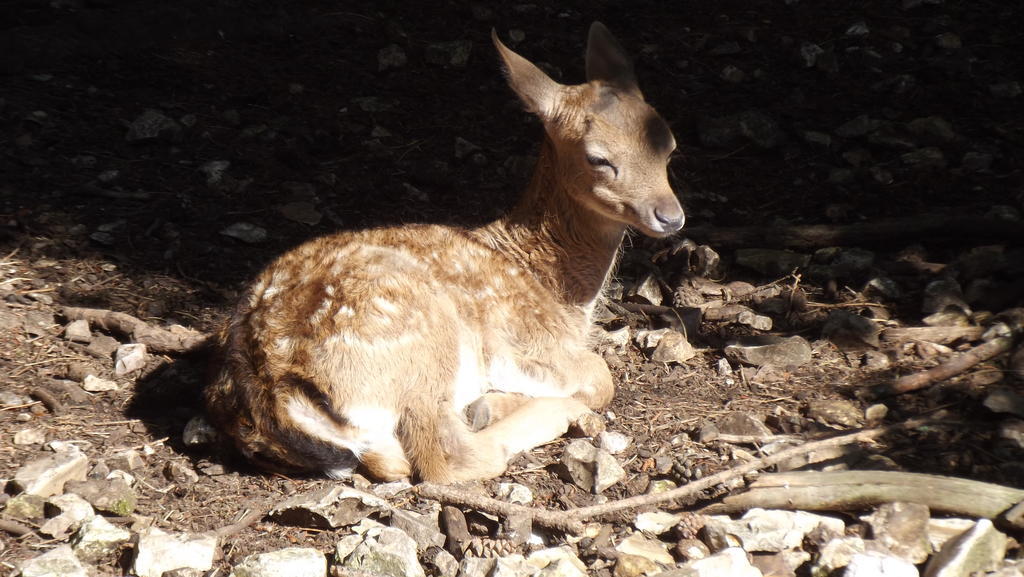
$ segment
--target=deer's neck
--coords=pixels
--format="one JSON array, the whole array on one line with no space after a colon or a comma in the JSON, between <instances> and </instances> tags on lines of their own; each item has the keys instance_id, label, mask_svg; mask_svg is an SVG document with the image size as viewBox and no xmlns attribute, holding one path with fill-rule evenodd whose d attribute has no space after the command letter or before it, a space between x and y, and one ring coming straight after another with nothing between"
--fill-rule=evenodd
<instances>
[{"instance_id":1,"label":"deer's neck","mask_svg":"<svg viewBox=\"0 0 1024 577\"><path fill-rule=\"evenodd\" d=\"M523 268L530 271L568 305L579 307L589 316L615 264L626 226L599 215L573 199L570 191L573 176L560 171L559 162L553 142L545 138L534 174L529 185L512 211L498 220L475 231L479 238L504 254Z\"/></svg>"}]
</instances>

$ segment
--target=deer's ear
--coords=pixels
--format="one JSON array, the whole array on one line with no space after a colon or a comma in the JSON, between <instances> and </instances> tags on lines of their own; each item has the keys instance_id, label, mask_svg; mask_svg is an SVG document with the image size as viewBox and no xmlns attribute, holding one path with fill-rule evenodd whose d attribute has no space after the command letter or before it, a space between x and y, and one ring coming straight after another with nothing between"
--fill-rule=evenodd
<instances>
[{"instance_id":1,"label":"deer's ear","mask_svg":"<svg viewBox=\"0 0 1024 577\"><path fill-rule=\"evenodd\" d=\"M612 34L602 23L595 21L591 26L589 33L586 57L586 72L588 81L600 80L619 87L630 89L636 87L636 79L632 61Z\"/></svg>"},{"instance_id":2,"label":"deer's ear","mask_svg":"<svg viewBox=\"0 0 1024 577\"><path fill-rule=\"evenodd\" d=\"M535 65L510 49L501 42L495 30L492 28L492 39L501 58L508 83L529 110L545 120L549 119L554 112L560 92L561 85L553 80Z\"/></svg>"}]
</instances>

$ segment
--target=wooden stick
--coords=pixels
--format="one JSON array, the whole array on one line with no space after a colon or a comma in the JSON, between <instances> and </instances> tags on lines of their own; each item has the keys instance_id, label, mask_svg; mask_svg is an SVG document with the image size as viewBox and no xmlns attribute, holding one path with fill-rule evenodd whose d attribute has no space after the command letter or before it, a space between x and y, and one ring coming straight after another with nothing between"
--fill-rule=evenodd
<instances>
[{"instance_id":1,"label":"wooden stick","mask_svg":"<svg viewBox=\"0 0 1024 577\"><path fill-rule=\"evenodd\" d=\"M4 519L0 519L0 530L8 533L17 537L22 537L33 532L33 529L16 521Z\"/></svg>"},{"instance_id":2,"label":"wooden stick","mask_svg":"<svg viewBox=\"0 0 1024 577\"><path fill-rule=\"evenodd\" d=\"M271 507L261 507L256 509L251 510L236 522L219 528L214 531L215 536L222 540L236 535L261 519L266 515Z\"/></svg>"},{"instance_id":3,"label":"wooden stick","mask_svg":"<svg viewBox=\"0 0 1024 577\"><path fill-rule=\"evenodd\" d=\"M895 395L922 389L960 374L966 371L972 367L1007 351L1012 347L1014 340L1012 336L1004 336L995 338L930 369L921 372L903 376L890 385L881 385L872 391L873 395L882 396Z\"/></svg>"},{"instance_id":4,"label":"wooden stick","mask_svg":"<svg viewBox=\"0 0 1024 577\"><path fill-rule=\"evenodd\" d=\"M885 502L911 502L926 505L930 510L971 517L994 519L1024 500L1024 490L988 483L938 475L885 471L807 471L767 474L755 481L747 492L725 497L722 503L706 507L703 513L728 513L747 510L754 507L799 510L832 511L862 510ZM1007 518L1007 522L1013 524L1014 520Z\"/></svg>"},{"instance_id":5,"label":"wooden stick","mask_svg":"<svg viewBox=\"0 0 1024 577\"><path fill-rule=\"evenodd\" d=\"M775 227L764 227L756 226L729 228L713 226L684 228L682 235L718 249L744 247L779 248L816 248L834 246L846 246L889 245L907 238L917 242L929 241L949 244L963 238L979 240L1024 241L1024 228L1019 223L987 218L968 217L958 214L948 216L922 216L907 218L891 219L844 225L802 225Z\"/></svg>"},{"instance_id":6,"label":"wooden stick","mask_svg":"<svg viewBox=\"0 0 1024 577\"><path fill-rule=\"evenodd\" d=\"M29 395L36 398L45 405L53 415L60 415L64 410L62 403L48 390L42 387L35 387L29 391Z\"/></svg>"},{"instance_id":7,"label":"wooden stick","mask_svg":"<svg viewBox=\"0 0 1024 577\"><path fill-rule=\"evenodd\" d=\"M91 324L109 332L113 332L130 337L134 342L145 344L150 351L160 353L186 353L203 345L209 340L209 335L197 332L181 335L153 326L129 314L109 310L74 307L63 307L62 315L69 320L86 320Z\"/></svg>"},{"instance_id":8,"label":"wooden stick","mask_svg":"<svg viewBox=\"0 0 1024 577\"><path fill-rule=\"evenodd\" d=\"M917 340L943 344L947 344L959 340L974 341L979 340L985 331L984 327L964 326L951 326L947 327L910 327L888 328L883 330L880 336L882 341L893 343L897 343L910 340Z\"/></svg>"},{"instance_id":9,"label":"wooden stick","mask_svg":"<svg viewBox=\"0 0 1024 577\"><path fill-rule=\"evenodd\" d=\"M472 491L464 486L452 485L438 485L430 483L421 483L415 487L416 494L422 498L433 499L445 503L468 507L489 513L506 517L514 515L519 515L531 518L536 524L568 533L579 534L583 532L584 526L582 522L568 517L566 512L520 505L498 500Z\"/></svg>"}]
</instances>

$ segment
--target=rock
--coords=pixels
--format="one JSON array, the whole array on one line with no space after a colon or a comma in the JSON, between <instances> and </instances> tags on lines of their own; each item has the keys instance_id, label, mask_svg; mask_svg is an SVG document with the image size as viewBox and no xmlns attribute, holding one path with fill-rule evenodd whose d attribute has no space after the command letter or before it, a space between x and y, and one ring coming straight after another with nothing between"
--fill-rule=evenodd
<instances>
[{"instance_id":1,"label":"rock","mask_svg":"<svg viewBox=\"0 0 1024 577\"><path fill-rule=\"evenodd\" d=\"M650 512L639 513L636 518L634 524L637 530L650 535L660 535L671 529L680 522L683 516L676 514L670 513L663 511L654 511Z\"/></svg>"},{"instance_id":2,"label":"rock","mask_svg":"<svg viewBox=\"0 0 1024 577\"><path fill-rule=\"evenodd\" d=\"M922 577L967 577L972 574L995 570L1005 556L1008 543L1008 537L995 529L991 521L987 519L981 519L969 530L945 543L941 549L928 561Z\"/></svg>"},{"instance_id":3,"label":"rock","mask_svg":"<svg viewBox=\"0 0 1024 577\"><path fill-rule=\"evenodd\" d=\"M956 134L948 121L938 116L929 116L915 119L908 123L907 127L911 133L923 139L926 144L943 144L953 142L956 138Z\"/></svg>"},{"instance_id":4,"label":"rock","mask_svg":"<svg viewBox=\"0 0 1024 577\"><path fill-rule=\"evenodd\" d=\"M712 47L708 52L709 55L716 56L723 56L739 54L742 50L738 42L729 40L719 43Z\"/></svg>"},{"instance_id":5,"label":"rock","mask_svg":"<svg viewBox=\"0 0 1024 577\"><path fill-rule=\"evenodd\" d=\"M725 347L725 356L733 361L756 366L772 365L777 367L792 366L801 366L811 361L811 348L808 342L800 336L782 337L771 335L761 335L744 338Z\"/></svg>"},{"instance_id":6,"label":"rock","mask_svg":"<svg viewBox=\"0 0 1024 577\"><path fill-rule=\"evenodd\" d=\"M527 505L533 502L534 496L532 490L528 487L518 483L502 482L498 484L497 497L505 500L509 502Z\"/></svg>"},{"instance_id":7,"label":"rock","mask_svg":"<svg viewBox=\"0 0 1024 577\"><path fill-rule=\"evenodd\" d=\"M671 362L682 363L696 356L696 351L682 333L669 329L663 329L666 331L661 337L650 358L652 361L669 363Z\"/></svg>"},{"instance_id":8,"label":"rock","mask_svg":"<svg viewBox=\"0 0 1024 577\"><path fill-rule=\"evenodd\" d=\"M638 556L649 560L656 563L660 563L666 565L672 565L674 561L665 544L661 541L649 539L638 533L634 533L622 540L615 546L615 550L622 554Z\"/></svg>"},{"instance_id":9,"label":"rock","mask_svg":"<svg viewBox=\"0 0 1024 577\"><path fill-rule=\"evenodd\" d=\"M181 125L158 110L152 109L147 109L132 121L124 139L129 142L144 142L158 139L175 140L180 137L182 129Z\"/></svg>"},{"instance_id":10,"label":"rock","mask_svg":"<svg viewBox=\"0 0 1024 577\"><path fill-rule=\"evenodd\" d=\"M145 365L148 359L146 345L142 344L126 344L119 346L115 354L115 374L119 376L123 376L142 369Z\"/></svg>"},{"instance_id":11,"label":"rock","mask_svg":"<svg viewBox=\"0 0 1024 577\"><path fill-rule=\"evenodd\" d=\"M804 141L808 143L824 149L827 149L831 147L832 141L831 137L828 133L813 131L804 131L802 134Z\"/></svg>"},{"instance_id":12,"label":"rock","mask_svg":"<svg viewBox=\"0 0 1024 577\"><path fill-rule=\"evenodd\" d=\"M880 346L879 337L882 329L870 319L846 310L832 310L829 314L822 328L822 336L828 339L840 349L846 351L863 350L867 347L876 348Z\"/></svg>"},{"instance_id":13,"label":"rock","mask_svg":"<svg viewBox=\"0 0 1024 577\"><path fill-rule=\"evenodd\" d=\"M6 306L0 306L0 331L7 332L9 331L13 333L19 331L23 328L23 320L21 316L8 309ZM0 400L4 404L10 404L2 399ZM13 405L18 403L9 403Z\"/></svg>"},{"instance_id":14,"label":"rock","mask_svg":"<svg viewBox=\"0 0 1024 577\"><path fill-rule=\"evenodd\" d=\"M706 558L711 555L710 550L702 541L690 538L683 538L678 541L675 547L676 552L686 561L692 561Z\"/></svg>"},{"instance_id":15,"label":"rock","mask_svg":"<svg viewBox=\"0 0 1024 577\"><path fill-rule=\"evenodd\" d=\"M882 504L871 514L861 518L871 526L873 539L886 547L896 556L913 564L923 563L932 552L928 537L928 526L930 519L930 513L927 506L914 503L895 502Z\"/></svg>"},{"instance_id":16,"label":"rock","mask_svg":"<svg viewBox=\"0 0 1024 577\"><path fill-rule=\"evenodd\" d=\"M67 484L66 491L77 494L90 503L96 510L124 517L129 516L135 509L137 502L137 496L130 486L123 480L115 478L111 480L101 479L91 479L83 481L72 481Z\"/></svg>"},{"instance_id":17,"label":"rock","mask_svg":"<svg viewBox=\"0 0 1024 577\"><path fill-rule=\"evenodd\" d=\"M764 424L763 420L749 413L740 411L732 411L720 417L714 425L714 430L709 429L706 436L702 428L701 436L702 442L705 437L712 441L721 434L756 437L769 437L774 433Z\"/></svg>"},{"instance_id":18,"label":"rock","mask_svg":"<svg viewBox=\"0 0 1024 577\"><path fill-rule=\"evenodd\" d=\"M765 331L771 330L773 326L772 318L754 313L753 311L745 310L739 312L735 320L740 324L748 326L756 330Z\"/></svg>"},{"instance_id":19,"label":"rock","mask_svg":"<svg viewBox=\"0 0 1024 577\"><path fill-rule=\"evenodd\" d=\"M466 40L457 40L457 41L433 43L426 47L425 58L428 63L440 66L463 67L467 64L472 50L473 42Z\"/></svg>"},{"instance_id":20,"label":"rock","mask_svg":"<svg viewBox=\"0 0 1024 577\"><path fill-rule=\"evenodd\" d=\"M392 527L383 527L368 529L363 536L363 540L352 552L339 562L346 567L394 577L425 577L425 573L417 558L417 544L413 539L400 530Z\"/></svg>"},{"instance_id":21,"label":"rock","mask_svg":"<svg viewBox=\"0 0 1024 577\"><path fill-rule=\"evenodd\" d=\"M458 577L490 577L491 573L495 569L496 558L487 558L471 556L465 556L459 564L458 573Z\"/></svg>"},{"instance_id":22,"label":"rock","mask_svg":"<svg viewBox=\"0 0 1024 577\"><path fill-rule=\"evenodd\" d=\"M81 524L96 515L92 506L78 495L71 493L49 497L46 502L45 508L51 517L44 522L40 528L41 533L59 539L66 537L69 533L77 531ZM55 509L57 514L52 513Z\"/></svg>"},{"instance_id":23,"label":"rock","mask_svg":"<svg viewBox=\"0 0 1024 577\"><path fill-rule=\"evenodd\" d=\"M370 513L388 510L390 507L386 501L374 495L349 487L338 485L332 485L319 488L310 492L293 496L271 509L268 515L280 524L321 529L333 529L354 524L367 517Z\"/></svg>"},{"instance_id":24,"label":"rock","mask_svg":"<svg viewBox=\"0 0 1024 577\"><path fill-rule=\"evenodd\" d=\"M754 508L745 513L740 519L734 520L726 516L709 516L703 530L704 540L712 550L720 550L730 547L741 546L745 551L779 552L800 546L805 536L813 530L826 531L835 535L842 535L845 529L844 523L839 519L798 511L769 510Z\"/></svg>"},{"instance_id":25,"label":"rock","mask_svg":"<svg viewBox=\"0 0 1024 577\"><path fill-rule=\"evenodd\" d=\"M925 286L922 301L922 312L929 315L951 309L963 312L966 316L971 314L970 307L965 303L962 289L955 279L944 277L930 282Z\"/></svg>"},{"instance_id":26,"label":"rock","mask_svg":"<svg viewBox=\"0 0 1024 577\"><path fill-rule=\"evenodd\" d=\"M719 77L724 81L734 84L740 84L746 80L746 73L739 68L733 65L727 65L720 72Z\"/></svg>"},{"instance_id":27,"label":"rock","mask_svg":"<svg viewBox=\"0 0 1024 577\"><path fill-rule=\"evenodd\" d=\"M870 30L865 21L861 20L850 25L846 30L844 34L849 37L857 38L866 36L870 34Z\"/></svg>"},{"instance_id":28,"label":"rock","mask_svg":"<svg viewBox=\"0 0 1024 577\"><path fill-rule=\"evenodd\" d=\"M602 330L599 334L600 344L604 347L610 347L616 352L622 353L626 351L631 338L631 331L629 326L624 326L612 331L606 330Z\"/></svg>"},{"instance_id":29,"label":"rock","mask_svg":"<svg viewBox=\"0 0 1024 577\"><path fill-rule=\"evenodd\" d=\"M232 569L228 577L291 577L295 576L310 577L327 577L327 560L323 553L316 549L304 547L292 547L266 553L250 555Z\"/></svg>"},{"instance_id":30,"label":"rock","mask_svg":"<svg viewBox=\"0 0 1024 577\"><path fill-rule=\"evenodd\" d=\"M873 119L866 115L861 115L848 121L836 129L836 134L845 138L854 138L864 136L873 132L884 126L885 122L875 119Z\"/></svg>"},{"instance_id":31,"label":"rock","mask_svg":"<svg viewBox=\"0 0 1024 577\"><path fill-rule=\"evenodd\" d=\"M1009 388L1003 387L998 387L991 390L983 401L983 405L992 412L1006 414L1012 414L1024 418L1024 396Z\"/></svg>"},{"instance_id":32,"label":"rock","mask_svg":"<svg viewBox=\"0 0 1024 577\"><path fill-rule=\"evenodd\" d=\"M952 518L929 518L927 534L932 551L938 551L951 539L959 536L973 528L976 522L970 519Z\"/></svg>"},{"instance_id":33,"label":"rock","mask_svg":"<svg viewBox=\"0 0 1024 577\"><path fill-rule=\"evenodd\" d=\"M62 449L50 455L31 461L17 470L11 482L14 490L45 497L62 493L65 485L69 481L86 479L89 458L73 445L65 445Z\"/></svg>"},{"instance_id":34,"label":"rock","mask_svg":"<svg viewBox=\"0 0 1024 577\"><path fill-rule=\"evenodd\" d=\"M127 471L133 471L141 468L145 466L146 462L141 453L134 449L125 449L116 452L106 459L108 465L116 469L121 469Z\"/></svg>"},{"instance_id":35,"label":"rock","mask_svg":"<svg viewBox=\"0 0 1024 577\"><path fill-rule=\"evenodd\" d=\"M732 548L725 549L704 559L685 563L679 571L679 577L762 577L762 573L749 562L746 552L739 548ZM672 571L673 577L676 572Z\"/></svg>"},{"instance_id":36,"label":"rock","mask_svg":"<svg viewBox=\"0 0 1024 577\"><path fill-rule=\"evenodd\" d=\"M598 446L602 449L613 455L619 454L631 445L632 441L628 436L618 432L608 431L604 431L597 436Z\"/></svg>"},{"instance_id":37,"label":"rock","mask_svg":"<svg viewBox=\"0 0 1024 577\"><path fill-rule=\"evenodd\" d=\"M55 324L55 322L53 314L42 310L30 310L26 312L22 322L25 332L34 337L38 337L48 335Z\"/></svg>"},{"instance_id":38,"label":"rock","mask_svg":"<svg viewBox=\"0 0 1024 577\"><path fill-rule=\"evenodd\" d=\"M163 470L164 477L180 486L189 486L199 481L199 476L191 466L187 462L180 460L173 460L166 463Z\"/></svg>"},{"instance_id":39,"label":"rock","mask_svg":"<svg viewBox=\"0 0 1024 577\"><path fill-rule=\"evenodd\" d=\"M661 305L664 298L661 289L661 282L656 274L652 273L648 273L631 286L627 292L627 296L631 297L635 300L654 305Z\"/></svg>"},{"instance_id":40,"label":"rock","mask_svg":"<svg viewBox=\"0 0 1024 577\"><path fill-rule=\"evenodd\" d=\"M99 335L94 337L86 347L86 351L95 356L102 358L110 358L121 344L118 341L109 335Z\"/></svg>"},{"instance_id":41,"label":"rock","mask_svg":"<svg viewBox=\"0 0 1024 577\"><path fill-rule=\"evenodd\" d=\"M623 553L619 553L616 559L615 566L613 572L613 577L634 577L658 575L663 573L663 569L661 565L644 557Z\"/></svg>"},{"instance_id":42,"label":"rock","mask_svg":"<svg viewBox=\"0 0 1024 577\"><path fill-rule=\"evenodd\" d=\"M41 496L29 493L23 493L9 498L6 502L3 511L4 515L17 520L32 521L38 520L44 518L45 504L45 499Z\"/></svg>"},{"instance_id":43,"label":"rock","mask_svg":"<svg viewBox=\"0 0 1024 577\"><path fill-rule=\"evenodd\" d=\"M382 71L400 68L407 64L407 56L403 48L396 44L389 44L378 51L377 57L378 65L378 70Z\"/></svg>"},{"instance_id":44,"label":"rock","mask_svg":"<svg viewBox=\"0 0 1024 577\"><path fill-rule=\"evenodd\" d=\"M456 577L459 567L458 561L447 551L439 547L430 547L421 557L423 564L428 568L431 575L436 575L439 577Z\"/></svg>"},{"instance_id":45,"label":"rock","mask_svg":"<svg viewBox=\"0 0 1024 577\"><path fill-rule=\"evenodd\" d=\"M539 577L587 577L587 567L567 546L537 550L530 554L527 558L528 563L540 569Z\"/></svg>"},{"instance_id":46,"label":"rock","mask_svg":"<svg viewBox=\"0 0 1024 577\"><path fill-rule=\"evenodd\" d=\"M706 147L720 148L733 146L747 140L764 149L776 148L786 139L778 122L773 118L765 113L755 110L749 110L736 114L719 118L705 117L698 119L697 127L701 144Z\"/></svg>"},{"instance_id":47,"label":"rock","mask_svg":"<svg viewBox=\"0 0 1024 577\"><path fill-rule=\"evenodd\" d=\"M74 552L81 560L91 563L96 563L114 554L123 544L128 542L131 537L131 532L113 525L101 516L95 516L83 522L74 539L72 544Z\"/></svg>"},{"instance_id":48,"label":"rock","mask_svg":"<svg viewBox=\"0 0 1024 577\"><path fill-rule=\"evenodd\" d=\"M139 532L137 536L132 567L135 575L139 577L161 577L167 572L179 569L187 569L206 571L212 568L215 555L218 549L217 538L211 534L171 534L154 527L148 527Z\"/></svg>"},{"instance_id":49,"label":"rock","mask_svg":"<svg viewBox=\"0 0 1024 577\"><path fill-rule=\"evenodd\" d=\"M944 168L946 165L946 160L942 151L936 147L926 147L901 154L900 159L904 164L921 168Z\"/></svg>"},{"instance_id":50,"label":"rock","mask_svg":"<svg viewBox=\"0 0 1024 577\"><path fill-rule=\"evenodd\" d=\"M285 218L291 221L311 226L315 226L320 223L323 217L322 213L316 209L313 203L304 201L297 201L280 206L278 210Z\"/></svg>"},{"instance_id":51,"label":"rock","mask_svg":"<svg viewBox=\"0 0 1024 577\"><path fill-rule=\"evenodd\" d=\"M28 428L17 431L13 436L13 443L16 445L29 445L42 444L46 442L46 434L44 430L39 428Z\"/></svg>"},{"instance_id":52,"label":"rock","mask_svg":"<svg viewBox=\"0 0 1024 577\"><path fill-rule=\"evenodd\" d=\"M591 491L598 494L625 478L625 471L612 455L603 450L599 449L586 440L582 439L575 439L568 444L562 454L562 467L570 480L585 491Z\"/></svg>"},{"instance_id":53,"label":"rock","mask_svg":"<svg viewBox=\"0 0 1024 577\"><path fill-rule=\"evenodd\" d=\"M24 405L27 405L33 402L31 398L27 396L19 394L9 390L0 390L0 406L7 407L12 407Z\"/></svg>"},{"instance_id":54,"label":"rock","mask_svg":"<svg viewBox=\"0 0 1024 577\"><path fill-rule=\"evenodd\" d=\"M896 299L900 297L902 292L898 284L888 277L874 277L867 282L864 291L869 292L876 293L882 296L892 299Z\"/></svg>"},{"instance_id":55,"label":"rock","mask_svg":"<svg viewBox=\"0 0 1024 577\"><path fill-rule=\"evenodd\" d=\"M889 408L883 404L873 404L866 408L864 412L864 420L870 427L881 423L888 414Z\"/></svg>"},{"instance_id":56,"label":"rock","mask_svg":"<svg viewBox=\"0 0 1024 577\"><path fill-rule=\"evenodd\" d=\"M89 343L92 339L92 335L88 321L84 319L78 319L70 323L65 327L63 335L65 339L73 342L82 343Z\"/></svg>"},{"instance_id":57,"label":"rock","mask_svg":"<svg viewBox=\"0 0 1024 577\"><path fill-rule=\"evenodd\" d=\"M539 572L536 567L528 563L522 555L518 554L512 554L494 559L493 567L486 577L532 577Z\"/></svg>"},{"instance_id":58,"label":"rock","mask_svg":"<svg viewBox=\"0 0 1024 577\"><path fill-rule=\"evenodd\" d=\"M424 551L432 546L441 547L445 544L445 536L440 530L436 517L432 517L415 512L401 509L395 509L391 511L390 526L400 530L413 539L416 543L419 551Z\"/></svg>"},{"instance_id":59,"label":"rock","mask_svg":"<svg viewBox=\"0 0 1024 577\"><path fill-rule=\"evenodd\" d=\"M852 536L839 537L828 540L824 545L820 546L816 558L810 568L810 574L814 577L829 577L837 573L838 569L847 566L855 555L864 553L869 550L869 545L863 538ZM874 543L870 550L885 553L884 548Z\"/></svg>"},{"instance_id":60,"label":"rock","mask_svg":"<svg viewBox=\"0 0 1024 577\"><path fill-rule=\"evenodd\" d=\"M767 276L775 277L792 273L796 269L806 267L810 261L810 256L790 251L771 249L758 249L738 249L735 253L736 264L753 270Z\"/></svg>"},{"instance_id":61,"label":"rock","mask_svg":"<svg viewBox=\"0 0 1024 577\"><path fill-rule=\"evenodd\" d=\"M206 178L206 184L210 186L214 186L222 182L227 171L232 162L225 160L212 160L201 165L198 169Z\"/></svg>"},{"instance_id":62,"label":"rock","mask_svg":"<svg viewBox=\"0 0 1024 577\"><path fill-rule=\"evenodd\" d=\"M999 438L1008 441L1018 449L1024 449L1024 421L1017 419L1006 419L1000 423L998 432Z\"/></svg>"},{"instance_id":63,"label":"rock","mask_svg":"<svg viewBox=\"0 0 1024 577\"><path fill-rule=\"evenodd\" d=\"M876 553L858 553L853 555L849 563L842 574L843 577L918 577L919 573L914 565L902 558Z\"/></svg>"},{"instance_id":64,"label":"rock","mask_svg":"<svg viewBox=\"0 0 1024 577\"><path fill-rule=\"evenodd\" d=\"M796 577L796 570L807 562L812 557L808 552L792 550L771 554L766 554L752 555L751 563L764 575L772 577Z\"/></svg>"},{"instance_id":65,"label":"rock","mask_svg":"<svg viewBox=\"0 0 1024 577\"><path fill-rule=\"evenodd\" d=\"M825 50L816 44L808 42L802 42L799 51L800 61L804 68L813 68L818 62L819 58L825 54Z\"/></svg>"},{"instance_id":66,"label":"rock","mask_svg":"<svg viewBox=\"0 0 1024 577\"><path fill-rule=\"evenodd\" d=\"M24 562L20 566L20 577L90 577L90 572L78 559L69 545L60 545L49 551Z\"/></svg>"},{"instance_id":67,"label":"rock","mask_svg":"<svg viewBox=\"0 0 1024 577\"><path fill-rule=\"evenodd\" d=\"M217 440L218 436L217 430L211 425L203 415L196 415L187 422L182 433L182 441L187 446L194 447L207 445L213 443Z\"/></svg>"},{"instance_id":68,"label":"rock","mask_svg":"<svg viewBox=\"0 0 1024 577\"><path fill-rule=\"evenodd\" d=\"M857 405L847 400L829 399L809 400L807 414L808 418L813 419L823 424L830 425L838 425L844 427L860 427L863 423L863 413Z\"/></svg>"},{"instance_id":69,"label":"rock","mask_svg":"<svg viewBox=\"0 0 1024 577\"><path fill-rule=\"evenodd\" d=\"M988 153L969 151L964 154L961 161L961 169L967 172L983 172L989 170L994 160L993 155Z\"/></svg>"},{"instance_id":70,"label":"rock","mask_svg":"<svg viewBox=\"0 0 1024 577\"><path fill-rule=\"evenodd\" d=\"M1016 81L1012 81L1010 82L998 83L989 85L989 91L991 95L997 98L1011 99L1020 96L1024 91L1020 83Z\"/></svg>"},{"instance_id":71,"label":"rock","mask_svg":"<svg viewBox=\"0 0 1024 577\"><path fill-rule=\"evenodd\" d=\"M86 375L82 383L82 387L85 391L92 392L100 392L115 391L119 389L119 387L117 383L111 380L101 378L91 374Z\"/></svg>"},{"instance_id":72,"label":"rock","mask_svg":"<svg viewBox=\"0 0 1024 577\"><path fill-rule=\"evenodd\" d=\"M257 225L246 222L236 222L221 230L221 235L233 238L249 244L258 244L267 240L268 234L266 229Z\"/></svg>"},{"instance_id":73,"label":"rock","mask_svg":"<svg viewBox=\"0 0 1024 577\"><path fill-rule=\"evenodd\" d=\"M573 437L585 437L594 438L606 429L605 418L593 412L589 412L581 415L571 422L568 430L568 434Z\"/></svg>"}]
</instances>

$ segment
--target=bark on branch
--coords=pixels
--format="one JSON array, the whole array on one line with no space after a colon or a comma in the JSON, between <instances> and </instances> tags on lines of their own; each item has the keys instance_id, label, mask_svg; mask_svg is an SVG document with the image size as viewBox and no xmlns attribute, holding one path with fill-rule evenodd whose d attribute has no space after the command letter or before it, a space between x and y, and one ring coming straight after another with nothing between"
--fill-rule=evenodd
<instances>
[{"instance_id":1,"label":"bark on branch","mask_svg":"<svg viewBox=\"0 0 1024 577\"><path fill-rule=\"evenodd\" d=\"M881 385L872 392L877 396L886 396L900 394L921 389L951 378L964 372L976 365L1010 350L1014 341L1013 336L1004 336L995 338L930 369L921 372L903 376L890 385Z\"/></svg>"},{"instance_id":2,"label":"bark on branch","mask_svg":"<svg viewBox=\"0 0 1024 577\"><path fill-rule=\"evenodd\" d=\"M93 326L99 327L105 331L120 334L129 338L134 342L144 344L151 352L180 354L194 350L208 342L211 335L192 331L180 334L153 326L140 319L128 314L109 310L74 307L64 307L61 312L67 320L86 320Z\"/></svg>"}]
</instances>

